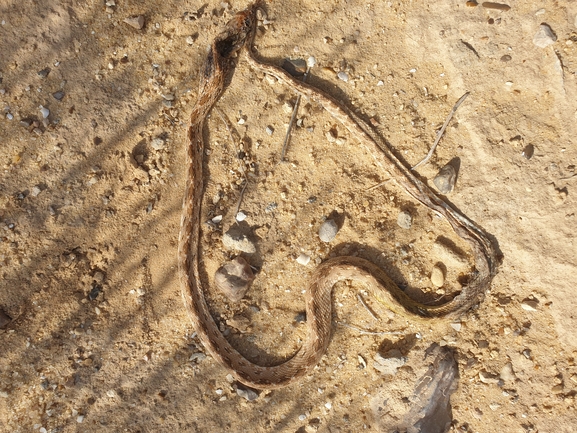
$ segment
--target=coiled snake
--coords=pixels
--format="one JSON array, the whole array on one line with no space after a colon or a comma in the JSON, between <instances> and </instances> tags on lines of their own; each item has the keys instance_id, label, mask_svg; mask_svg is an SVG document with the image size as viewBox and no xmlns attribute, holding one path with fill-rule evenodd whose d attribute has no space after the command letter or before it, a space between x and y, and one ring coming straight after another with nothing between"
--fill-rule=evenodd
<instances>
[{"instance_id":1,"label":"coiled snake","mask_svg":"<svg viewBox=\"0 0 577 433\"><path fill-rule=\"evenodd\" d=\"M494 247L483 230L465 216L455 210L416 177L396 157L365 122L328 95L311 86L294 79L280 68L262 63L256 59L252 51L252 40L256 26L256 4L239 13L227 24L225 29L212 43L202 70L198 99L191 113L187 149L187 177L179 238L179 270L184 304L201 341L209 353L239 381L254 388L271 389L289 385L304 375L318 363L328 347L331 329L332 287L340 280L351 279L363 282L378 299L397 312L417 318L430 318L459 315L481 301L486 290L497 270L498 260ZM474 254L476 270L467 286L450 301L436 307L418 303L405 294L378 266L362 258L345 256L327 260L316 268L306 291L306 337L302 346L293 357L279 365L270 367L257 365L249 361L226 340L212 317L205 298L199 271L199 254L201 206L204 191L203 174L203 157L204 153L203 130L208 115L223 92L235 66L235 56L246 46L246 58L250 66L273 76L296 91L319 102L328 112L338 120L365 146L376 161L408 194L424 205L446 218L456 233L469 243Z\"/></svg>"}]
</instances>

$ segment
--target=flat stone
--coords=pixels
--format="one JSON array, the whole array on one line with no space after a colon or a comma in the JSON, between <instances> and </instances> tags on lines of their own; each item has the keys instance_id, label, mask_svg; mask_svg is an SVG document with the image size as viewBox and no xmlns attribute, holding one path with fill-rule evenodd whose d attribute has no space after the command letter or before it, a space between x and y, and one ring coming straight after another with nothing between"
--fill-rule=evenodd
<instances>
[{"instance_id":1,"label":"flat stone","mask_svg":"<svg viewBox=\"0 0 577 433\"><path fill-rule=\"evenodd\" d=\"M548 46L553 44L557 40L557 36L554 33L550 26L544 23L540 25L538 32L534 35L533 39L533 43L540 48L544 48Z\"/></svg>"},{"instance_id":2,"label":"flat stone","mask_svg":"<svg viewBox=\"0 0 577 433\"><path fill-rule=\"evenodd\" d=\"M137 15L139 16L134 16L123 19L125 23L138 30L142 29L144 25L144 17L141 15Z\"/></svg>"},{"instance_id":3,"label":"flat stone","mask_svg":"<svg viewBox=\"0 0 577 433\"><path fill-rule=\"evenodd\" d=\"M255 277L249 264L242 257L238 256L218 269L215 274L215 285L227 298L234 302L239 302L244 296L255 278Z\"/></svg>"},{"instance_id":4,"label":"flat stone","mask_svg":"<svg viewBox=\"0 0 577 433\"><path fill-rule=\"evenodd\" d=\"M251 254L256 252L256 247L252 240L244 233L240 227L233 225L223 236L223 243L226 248L230 250L236 250Z\"/></svg>"},{"instance_id":5,"label":"flat stone","mask_svg":"<svg viewBox=\"0 0 577 433\"><path fill-rule=\"evenodd\" d=\"M320 239L324 242L328 243L334 240L339 229L337 224L333 219L328 219L320 225L318 234Z\"/></svg>"},{"instance_id":6,"label":"flat stone","mask_svg":"<svg viewBox=\"0 0 577 433\"><path fill-rule=\"evenodd\" d=\"M521 308L527 311L533 312L537 311L537 310L539 303L537 300L531 299L524 299L521 304Z\"/></svg>"}]
</instances>

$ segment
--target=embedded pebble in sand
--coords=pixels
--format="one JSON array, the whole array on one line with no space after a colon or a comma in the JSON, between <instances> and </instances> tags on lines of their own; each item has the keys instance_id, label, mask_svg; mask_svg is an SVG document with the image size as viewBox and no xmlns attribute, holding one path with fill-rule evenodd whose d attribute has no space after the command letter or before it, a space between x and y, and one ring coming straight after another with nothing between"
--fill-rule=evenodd
<instances>
[{"instance_id":1,"label":"embedded pebble in sand","mask_svg":"<svg viewBox=\"0 0 577 433\"><path fill-rule=\"evenodd\" d=\"M398 226L404 229L410 229L412 225L412 217L410 213L406 211L401 211L398 216L397 218L397 222Z\"/></svg>"},{"instance_id":2,"label":"embedded pebble in sand","mask_svg":"<svg viewBox=\"0 0 577 433\"><path fill-rule=\"evenodd\" d=\"M433 182L437 188L442 194L446 194L451 193L453 189L456 181L457 174L455 168L450 164L448 164L441 168L441 169L435 177Z\"/></svg>"},{"instance_id":3,"label":"embedded pebble in sand","mask_svg":"<svg viewBox=\"0 0 577 433\"><path fill-rule=\"evenodd\" d=\"M548 46L553 44L557 40L557 36L554 33L550 26L544 23L540 25L538 32L533 36L533 42L537 47L544 48Z\"/></svg>"},{"instance_id":4,"label":"embedded pebble in sand","mask_svg":"<svg viewBox=\"0 0 577 433\"><path fill-rule=\"evenodd\" d=\"M239 256L224 265L215 272L215 284L218 289L233 302L239 302L244 296L249 288L255 277L250 266L246 261L246 260Z\"/></svg>"},{"instance_id":5,"label":"embedded pebble in sand","mask_svg":"<svg viewBox=\"0 0 577 433\"><path fill-rule=\"evenodd\" d=\"M332 241L336 236L339 229L337 224L333 219L328 219L320 226L318 234L320 239L324 242L328 243Z\"/></svg>"},{"instance_id":6,"label":"embedded pebble in sand","mask_svg":"<svg viewBox=\"0 0 577 433\"><path fill-rule=\"evenodd\" d=\"M123 22L138 30L142 29L144 25L144 17L141 15L137 16L129 17L123 20L125 21Z\"/></svg>"},{"instance_id":7,"label":"embedded pebble in sand","mask_svg":"<svg viewBox=\"0 0 577 433\"><path fill-rule=\"evenodd\" d=\"M431 282L435 287L439 288L443 286L445 279L444 273L440 266L434 266L432 270L430 278Z\"/></svg>"}]
</instances>

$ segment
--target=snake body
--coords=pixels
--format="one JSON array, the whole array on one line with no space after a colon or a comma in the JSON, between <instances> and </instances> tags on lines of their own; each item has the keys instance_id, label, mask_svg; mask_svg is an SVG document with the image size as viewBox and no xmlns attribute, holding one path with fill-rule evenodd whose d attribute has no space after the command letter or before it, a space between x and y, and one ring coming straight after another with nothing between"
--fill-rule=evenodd
<instances>
[{"instance_id":1,"label":"snake body","mask_svg":"<svg viewBox=\"0 0 577 433\"><path fill-rule=\"evenodd\" d=\"M315 366L326 351L330 341L331 328L332 288L338 282L344 280L359 280L381 301L395 311L414 318L434 318L456 316L468 310L482 300L486 290L497 271L498 259L493 245L484 231L469 219L454 209L422 182L398 159L365 122L333 98L310 85L298 81L278 67L260 62L253 53L252 44L256 22L257 5L254 5L234 16L225 29L212 43L201 73L198 99L191 113L186 156L187 175L179 240L179 272L181 280L181 294L189 316L202 343L213 358L223 366L239 381L254 388L269 389L283 387L295 382ZM468 285L453 299L441 305L433 306L418 303L402 291L378 266L362 258L346 256L329 259L315 269L305 294L306 302L307 331L302 347L288 360L276 366L262 366L250 362L227 341L212 316L206 301L199 272L199 249L201 221L201 207L204 190L203 175L203 160L204 150L203 129L210 111L223 93L234 70L237 54L246 46L246 60L252 68L272 75L301 94L317 101L364 145L376 161L407 193L432 210L445 217L457 234L469 243L475 258L475 270Z\"/></svg>"}]
</instances>

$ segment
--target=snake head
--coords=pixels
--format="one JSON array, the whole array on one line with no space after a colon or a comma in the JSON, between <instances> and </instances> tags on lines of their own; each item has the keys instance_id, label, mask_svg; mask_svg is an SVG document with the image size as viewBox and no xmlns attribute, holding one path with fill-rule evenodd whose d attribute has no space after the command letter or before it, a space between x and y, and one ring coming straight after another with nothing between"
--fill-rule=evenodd
<instances>
[{"instance_id":1,"label":"snake head","mask_svg":"<svg viewBox=\"0 0 577 433\"><path fill-rule=\"evenodd\" d=\"M258 1L246 9L237 13L227 24L225 29L215 41L215 45L219 53L222 58L230 58L242 48L251 37L252 33L256 26L256 12L259 8Z\"/></svg>"}]
</instances>

